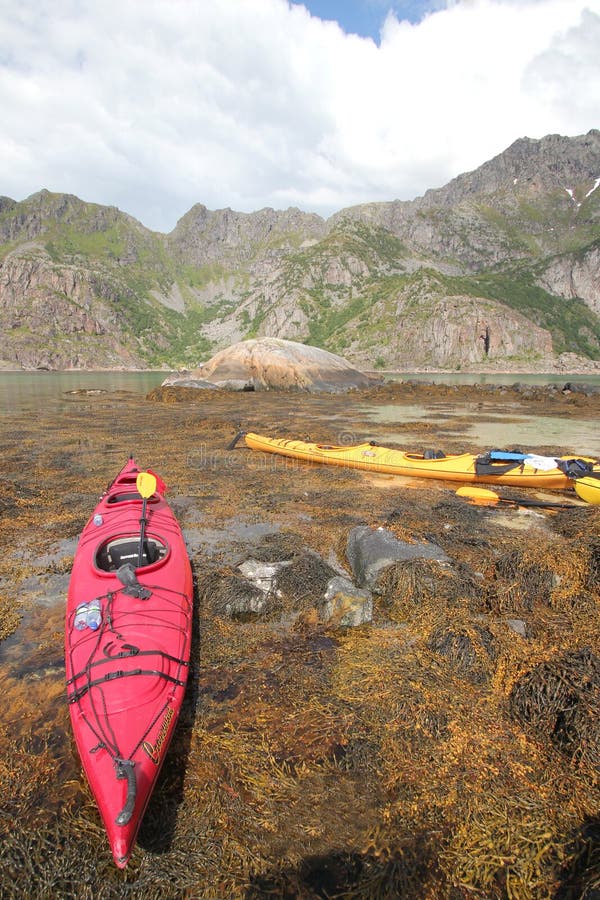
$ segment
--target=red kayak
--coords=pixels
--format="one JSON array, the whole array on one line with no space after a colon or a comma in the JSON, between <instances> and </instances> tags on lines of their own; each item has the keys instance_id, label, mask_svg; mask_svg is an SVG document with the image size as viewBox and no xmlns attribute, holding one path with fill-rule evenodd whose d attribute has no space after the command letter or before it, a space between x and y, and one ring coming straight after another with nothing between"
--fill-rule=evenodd
<instances>
[{"instance_id":1,"label":"red kayak","mask_svg":"<svg viewBox=\"0 0 600 900\"><path fill-rule=\"evenodd\" d=\"M67 600L65 646L67 689L73 731L81 760L106 829L115 862L120 869L127 866L141 821L156 782L179 715L188 675L192 626L193 594L191 567L179 525L163 496L166 486L154 473L140 472L132 457L103 495L82 532L74 560Z\"/></svg>"}]
</instances>

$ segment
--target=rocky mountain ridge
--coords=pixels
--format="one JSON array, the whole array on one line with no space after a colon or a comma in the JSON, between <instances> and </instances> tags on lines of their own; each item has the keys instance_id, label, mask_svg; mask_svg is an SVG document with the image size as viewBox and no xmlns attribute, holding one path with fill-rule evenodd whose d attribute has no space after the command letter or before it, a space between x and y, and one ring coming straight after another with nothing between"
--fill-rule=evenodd
<instances>
[{"instance_id":1,"label":"rocky mountain ridge","mask_svg":"<svg viewBox=\"0 0 600 900\"><path fill-rule=\"evenodd\" d=\"M496 158L413 201L365 204L340 211L327 220L295 209L238 213L228 209L212 211L196 203L168 235L156 234L122 211L43 190L21 202L0 196L0 360L2 365L32 367L195 366L223 347L242 339L269 336L311 343L341 355L364 368L433 369L600 370L600 130L581 136L518 140Z\"/></svg>"}]
</instances>

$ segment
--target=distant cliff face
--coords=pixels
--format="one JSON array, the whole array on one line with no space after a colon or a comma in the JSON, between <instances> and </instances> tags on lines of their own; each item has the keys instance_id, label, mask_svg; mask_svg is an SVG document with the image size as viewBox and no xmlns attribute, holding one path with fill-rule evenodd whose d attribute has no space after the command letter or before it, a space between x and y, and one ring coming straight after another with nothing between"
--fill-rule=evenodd
<instances>
[{"instance_id":1,"label":"distant cliff face","mask_svg":"<svg viewBox=\"0 0 600 900\"><path fill-rule=\"evenodd\" d=\"M568 253L549 260L539 277L539 283L551 293L567 300L581 298L595 314L600 316L600 241L578 253Z\"/></svg>"},{"instance_id":2,"label":"distant cliff face","mask_svg":"<svg viewBox=\"0 0 600 900\"><path fill-rule=\"evenodd\" d=\"M0 271L1 326L3 335L1 355L24 368L39 367L134 367L143 365L143 360L132 341L119 330L117 316L110 302L102 297L100 285L94 281L93 273L81 267L54 264L43 248L30 244L6 255Z\"/></svg>"},{"instance_id":3,"label":"distant cliff face","mask_svg":"<svg viewBox=\"0 0 600 900\"><path fill-rule=\"evenodd\" d=\"M365 366L385 368L551 368L567 364L592 369L600 358L600 131L572 138L551 135L540 140L520 139L494 159L411 202L372 203L342 210L326 221L310 213L264 209L251 214L194 206L168 235L156 234L116 208L86 203L73 196L42 191L21 202L0 196L0 364L28 366L195 366L223 347L247 338L272 336L320 346Z\"/></svg>"}]
</instances>

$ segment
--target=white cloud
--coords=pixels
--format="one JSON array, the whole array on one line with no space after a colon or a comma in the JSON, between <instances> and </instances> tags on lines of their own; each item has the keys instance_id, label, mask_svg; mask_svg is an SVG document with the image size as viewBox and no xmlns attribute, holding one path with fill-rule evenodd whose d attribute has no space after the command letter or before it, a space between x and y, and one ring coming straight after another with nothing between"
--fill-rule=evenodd
<instances>
[{"instance_id":1,"label":"white cloud","mask_svg":"<svg viewBox=\"0 0 600 900\"><path fill-rule=\"evenodd\" d=\"M3 0L0 13L0 193L20 199L43 187L75 193L84 199L117 205L151 227L166 231L196 202L248 211L271 205L280 208L291 204L326 215L354 202L413 197L483 163L521 136L540 137L547 133L577 134L599 126L600 66L600 0L452 0L414 25L388 15L379 48L373 41L346 34L334 23L323 23L287 0L225 0L217 5L196 0L64 0Z\"/></svg>"},{"instance_id":2,"label":"white cloud","mask_svg":"<svg viewBox=\"0 0 600 900\"><path fill-rule=\"evenodd\" d=\"M569 134L581 127L581 122L591 122L596 127L600 127L600 66L598 62L600 43L600 8L595 14L590 8L583 12L580 23L555 35L544 50L531 60L524 72L524 89L531 98L542 104L544 119L549 125L556 121L560 122Z\"/></svg>"}]
</instances>

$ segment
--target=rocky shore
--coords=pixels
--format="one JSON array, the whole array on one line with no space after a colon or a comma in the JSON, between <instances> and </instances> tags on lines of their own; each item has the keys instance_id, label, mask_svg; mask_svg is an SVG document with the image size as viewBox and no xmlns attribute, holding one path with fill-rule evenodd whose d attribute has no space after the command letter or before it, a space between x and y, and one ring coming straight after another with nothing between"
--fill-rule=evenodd
<instances>
[{"instance_id":1,"label":"rocky shore","mask_svg":"<svg viewBox=\"0 0 600 900\"><path fill-rule=\"evenodd\" d=\"M573 491L552 495L573 507L561 510L471 506L448 485L296 463L229 445L239 430L339 442L369 439L374 426L369 412L380 407L379 433L410 435L411 446L479 450L467 433L473 418L507 422L517 414L591 420L600 413L600 392L571 377L559 386L455 386L396 382L339 395L203 391L165 386L144 397L127 392L70 394L32 414L18 411L0 437L3 466L0 500L4 552L0 561L0 673L5 701L0 716L0 892L1 896L258 898L263 897L589 897L598 889L598 810L600 799L600 511L578 503ZM166 478L194 569L196 615L190 679L185 708L130 864L124 872L116 871L71 741L62 662L64 601L76 539L104 486L131 453ZM387 422L382 411L420 404L429 414ZM540 427L537 453L577 452L576 446L552 446ZM447 409L464 409L447 431ZM523 491L505 489L504 497L522 498Z\"/></svg>"}]
</instances>

